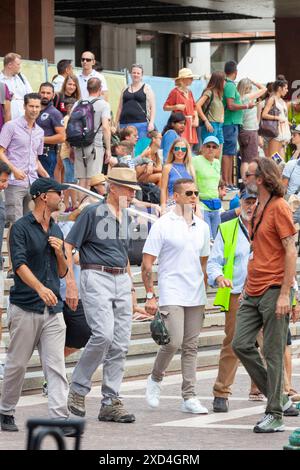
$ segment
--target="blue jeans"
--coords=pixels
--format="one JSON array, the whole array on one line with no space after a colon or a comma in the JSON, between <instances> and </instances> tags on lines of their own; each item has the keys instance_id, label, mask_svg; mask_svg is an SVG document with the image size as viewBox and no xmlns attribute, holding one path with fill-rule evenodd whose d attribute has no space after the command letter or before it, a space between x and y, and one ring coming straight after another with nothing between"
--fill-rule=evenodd
<instances>
[{"instance_id":1,"label":"blue jeans","mask_svg":"<svg viewBox=\"0 0 300 470\"><path fill-rule=\"evenodd\" d=\"M54 178L54 171L57 161L56 151L54 150L49 150L47 154L40 155L39 158L40 161L45 170L46 170L51 178Z\"/></svg>"},{"instance_id":2,"label":"blue jeans","mask_svg":"<svg viewBox=\"0 0 300 470\"><path fill-rule=\"evenodd\" d=\"M206 125L201 126L201 138L202 142L204 141L206 137L210 136L214 136L218 138L220 145L224 143L223 130L223 123L215 122L210 122L213 128L213 132L208 132L205 126Z\"/></svg>"},{"instance_id":3,"label":"blue jeans","mask_svg":"<svg viewBox=\"0 0 300 470\"><path fill-rule=\"evenodd\" d=\"M219 224L221 223L220 212L219 210L213 211L209 211L205 210L203 211L204 217L204 221L208 224L210 231L210 238L214 240L217 234Z\"/></svg>"},{"instance_id":4,"label":"blue jeans","mask_svg":"<svg viewBox=\"0 0 300 470\"><path fill-rule=\"evenodd\" d=\"M69 158L65 158L61 161L63 162L64 170L64 183L75 183L76 181L74 175L74 164Z\"/></svg>"}]
</instances>

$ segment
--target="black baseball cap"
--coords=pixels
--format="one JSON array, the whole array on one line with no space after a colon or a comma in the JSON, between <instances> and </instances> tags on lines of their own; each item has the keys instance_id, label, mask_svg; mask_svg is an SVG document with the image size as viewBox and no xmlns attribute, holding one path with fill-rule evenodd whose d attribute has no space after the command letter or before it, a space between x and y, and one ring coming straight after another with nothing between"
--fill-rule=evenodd
<instances>
[{"instance_id":1,"label":"black baseball cap","mask_svg":"<svg viewBox=\"0 0 300 470\"><path fill-rule=\"evenodd\" d=\"M36 199L38 197L42 194L52 190L53 191L61 191L65 190L69 188L69 185L65 184L58 183L57 181L51 178L41 177L34 181L30 188L30 193L32 197L32 199Z\"/></svg>"}]
</instances>

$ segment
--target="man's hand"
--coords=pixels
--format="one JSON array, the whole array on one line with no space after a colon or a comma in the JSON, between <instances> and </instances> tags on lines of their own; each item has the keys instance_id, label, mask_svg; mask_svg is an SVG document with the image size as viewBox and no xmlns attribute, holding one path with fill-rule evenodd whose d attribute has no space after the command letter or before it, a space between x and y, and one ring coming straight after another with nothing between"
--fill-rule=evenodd
<instances>
[{"instance_id":1,"label":"man's hand","mask_svg":"<svg viewBox=\"0 0 300 470\"><path fill-rule=\"evenodd\" d=\"M151 298L153 299L147 299L146 301L145 308L146 312L150 314L150 315L154 315L156 312L158 308L158 306L157 301L155 297Z\"/></svg>"},{"instance_id":2,"label":"man's hand","mask_svg":"<svg viewBox=\"0 0 300 470\"><path fill-rule=\"evenodd\" d=\"M13 174L15 178L15 179L19 180L23 180L27 177L26 176L25 172L21 170L14 167L12 170Z\"/></svg>"},{"instance_id":3,"label":"man's hand","mask_svg":"<svg viewBox=\"0 0 300 470\"><path fill-rule=\"evenodd\" d=\"M48 237L48 241L51 247L55 250L55 254L59 256L63 254L63 244L64 244L63 240L53 236Z\"/></svg>"},{"instance_id":4,"label":"man's hand","mask_svg":"<svg viewBox=\"0 0 300 470\"><path fill-rule=\"evenodd\" d=\"M42 286L37 292L40 297L48 307L51 306L55 306L58 302L58 300L55 294L49 289L44 286Z\"/></svg>"},{"instance_id":5,"label":"man's hand","mask_svg":"<svg viewBox=\"0 0 300 470\"><path fill-rule=\"evenodd\" d=\"M225 279L223 275L221 275L216 278L216 282L219 288L223 288L227 287L231 288L233 287L232 282L231 280L227 279Z\"/></svg>"},{"instance_id":6,"label":"man's hand","mask_svg":"<svg viewBox=\"0 0 300 470\"><path fill-rule=\"evenodd\" d=\"M297 305L292 306L291 320L294 324L295 323L299 320L300 316L300 306L297 302Z\"/></svg>"},{"instance_id":7,"label":"man's hand","mask_svg":"<svg viewBox=\"0 0 300 470\"><path fill-rule=\"evenodd\" d=\"M66 284L66 302L70 309L74 311L77 309L78 303L78 291L77 286L75 281L67 281Z\"/></svg>"},{"instance_id":8,"label":"man's hand","mask_svg":"<svg viewBox=\"0 0 300 470\"><path fill-rule=\"evenodd\" d=\"M280 294L277 301L275 311L277 319L282 319L280 318L290 313L291 312L290 297L289 295L284 294Z\"/></svg>"}]
</instances>

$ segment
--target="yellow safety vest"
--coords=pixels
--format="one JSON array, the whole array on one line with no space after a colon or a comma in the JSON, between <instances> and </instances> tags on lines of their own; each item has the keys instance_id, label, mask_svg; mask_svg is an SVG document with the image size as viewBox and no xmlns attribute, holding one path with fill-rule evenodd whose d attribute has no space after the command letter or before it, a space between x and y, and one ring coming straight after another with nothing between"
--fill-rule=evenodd
<instances>
[{"instance_id":1,"label":"yellow safety vest","mask_svg":"<svg viewBox=\"0 0 300 470\"><path fill-rule=\"evenodd\" d=\"M225 279L233 280L234 262L236 248L239 229L239 218L234 219L220 224L219 229L223 239L224 243L224 259L223 274ZM216 295L214 302L214 306L220 306L222 311L229 311L229 306L230 300L231 288L226 287L224 288L219 288Z\"/></svg>"}]
</instances>

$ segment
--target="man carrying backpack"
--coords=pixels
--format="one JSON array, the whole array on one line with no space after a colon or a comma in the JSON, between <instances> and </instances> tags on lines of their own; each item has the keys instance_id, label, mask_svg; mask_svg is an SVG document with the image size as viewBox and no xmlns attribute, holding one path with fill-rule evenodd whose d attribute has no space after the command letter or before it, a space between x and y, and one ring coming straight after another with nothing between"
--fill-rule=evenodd
<instances>
[{"instance_id":1,"label":"man carrying backpack","mask_svg":"<svg viewBox=\"0 0 300 470\"><path fill-rule=\"evenodd\" d=\"M67 140L75 149L75 162L74 166L75 172L75 178L79 178L79 185L89 189L90 178L102 172L104 153L103 141L105 146L106 161L111 157L111 146L110 142L111 138L110 123L110 106L101 96L101 81L95 77L88 79L87 88L89 95L85 100L80 100L74 108L71 114L67 129Z\"/></svg>"}]
</instances>

